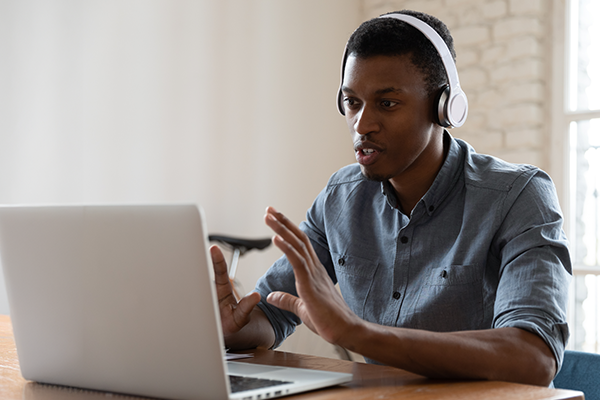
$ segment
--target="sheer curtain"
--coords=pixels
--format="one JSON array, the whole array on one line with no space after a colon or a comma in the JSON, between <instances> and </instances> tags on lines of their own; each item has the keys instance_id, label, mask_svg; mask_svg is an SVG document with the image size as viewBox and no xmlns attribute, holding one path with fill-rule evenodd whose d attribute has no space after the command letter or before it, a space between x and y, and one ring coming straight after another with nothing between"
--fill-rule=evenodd
<instances>
[{"instance_id":1,"label":"sheer curtain","mask_svg":"<svg viewBox=\"0 0 600 400\"><path fill-rule=\"evenodd\" d=\"M210 231L251 237L270 235L262 221L264 208L270 204L289 214L298 223L332 172L353 160L352 149L343 118L336 114L335 97L339 79L339 66L345 40L360 21L360 1L336 0L237 0L191 1L123 0L0 0L0 204L39 203L195 202L205 207ZM249 254L240 264L239 276L246 291L279 254L273 249L265 253ZM0 287L0 313L8 312L2 283Z\"/></svg>"}]
</instances>

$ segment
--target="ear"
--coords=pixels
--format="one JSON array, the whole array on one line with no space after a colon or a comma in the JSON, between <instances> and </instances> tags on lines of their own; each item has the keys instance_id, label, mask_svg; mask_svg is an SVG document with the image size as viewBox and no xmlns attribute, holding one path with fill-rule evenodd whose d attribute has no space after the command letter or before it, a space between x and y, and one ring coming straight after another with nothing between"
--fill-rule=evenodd
<instances>
[{"instance_id":1,"label":"ear","mask_svg":"<svg viewBox=\"0 0 600 400\"><path fill-rule=\"evenodd\" d=\"M450 90L450 86L446 84L438 90L440 91L435 97L433 104L434 108L433 112L434 118L434 122L441 126L445 128L450 126L451 123L448 117L448 105Z\"/></svg>"}]
</instances>

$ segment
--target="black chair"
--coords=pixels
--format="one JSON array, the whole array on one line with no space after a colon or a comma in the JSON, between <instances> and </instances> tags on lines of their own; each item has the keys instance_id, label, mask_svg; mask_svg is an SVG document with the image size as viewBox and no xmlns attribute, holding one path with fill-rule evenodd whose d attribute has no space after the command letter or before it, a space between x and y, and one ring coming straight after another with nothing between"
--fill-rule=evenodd
<instances>
[{"instance_id":1,"label":"black chair","mask_svg":"<svg viewBox=\"0 0 600 400\"><path fill-rule=\"evenodd\" d=\"M567 350L565 352L563 364L561 369L553 381L555 388L564 389L583 391L586 400L600 400L600 354L589 353L580 351L575 351Z\"/></svg>"}]
</instances>

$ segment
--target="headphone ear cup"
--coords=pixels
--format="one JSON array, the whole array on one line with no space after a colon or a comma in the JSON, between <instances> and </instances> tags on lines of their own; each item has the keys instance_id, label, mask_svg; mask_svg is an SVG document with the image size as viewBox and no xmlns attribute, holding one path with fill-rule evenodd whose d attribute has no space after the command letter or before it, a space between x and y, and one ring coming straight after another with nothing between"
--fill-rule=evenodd
<instances>
[{"instance_id":1,"label":"headphone ear cup","mask_svg":"<svg viewBox=\"0 0 600 400\"><path fill-rule=\"evenodd\" d=\"M450 86L446 85L441 89L437 100L434 104L435 107L434 114L436 121L434 121L444 128L451 126L451 123L448 117L449 102Z\"/></svg>"},{"instance_id":2,"label":"headphone ear cup","mask_svg":"<svg viewBox=\"0 0 600 400\"><path fill-rule=\"evenodd\" d=\"M341 115L345 116L345 110L343 96L343 95L341 87L338 91L337 102L337 106L338 110Z\"/></svg>"}]
</instances>

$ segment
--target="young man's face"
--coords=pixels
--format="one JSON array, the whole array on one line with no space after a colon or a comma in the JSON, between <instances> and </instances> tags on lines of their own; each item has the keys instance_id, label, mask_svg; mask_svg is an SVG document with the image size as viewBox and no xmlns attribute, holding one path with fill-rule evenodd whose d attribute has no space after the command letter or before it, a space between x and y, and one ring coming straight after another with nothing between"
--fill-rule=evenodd
<instances>
[{"instance_id":1,"label":"young man's face","mask_svg":"<svg viewBox=\"0 0 600 400\"><path fill-rule=\"evenodd\" d=\"M443 150L440 126L433 122L433 102L427 92L422 73L413 64L407 54L403 56L375 56L366 58L348 57L346 64L342 86L346 119L353 139L356 158L363 173L367 178L380 181L389 180L393 183L419 178L423 171L430 169L432 163L437 164Z\"/></svg>"}]
</instances>

